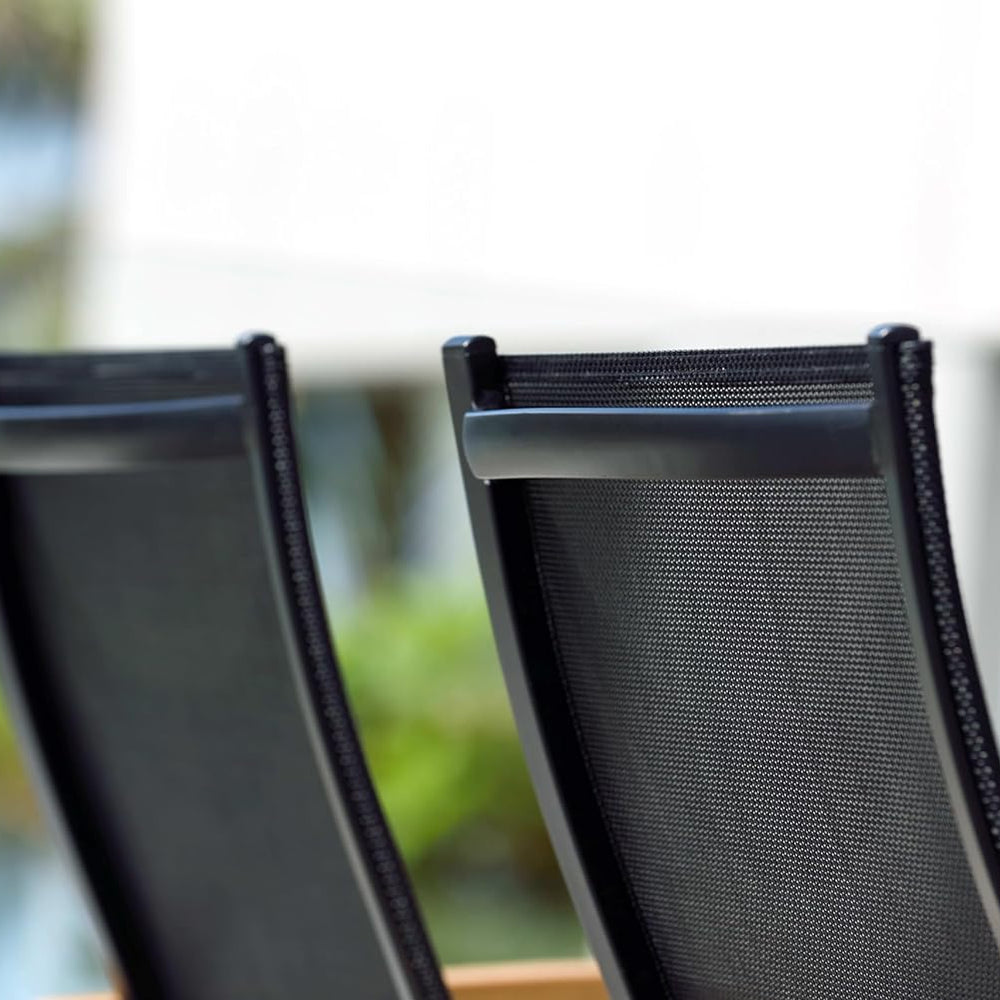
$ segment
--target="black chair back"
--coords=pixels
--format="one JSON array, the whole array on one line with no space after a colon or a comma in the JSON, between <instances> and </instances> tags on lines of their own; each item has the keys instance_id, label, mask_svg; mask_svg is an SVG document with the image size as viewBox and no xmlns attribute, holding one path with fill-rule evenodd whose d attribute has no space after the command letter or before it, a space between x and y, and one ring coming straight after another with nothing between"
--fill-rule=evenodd
<instances>
[{"instance_id":1,"label":"black chair back","mask_svg":"<svg viewBox=\"0 0 1000 1000\"><path fill-rule=\"evenodd\" d=\"M452 341L445 347L445 366L472 520L498 647L529 766L570 889L613 996L686 1000L994 998L999 995L1000 766L965 625L950 547L932 411L930 347L909 328L887 326L856 348L501 357L486 337Z\"/></svg>"},{"instance_id":2,"label":"black chair back","mask_svg":"<svg viewBox=\"0 0 1000 1000\"><path fill-rule=\"evenodd\" d=\"M56 820L82 874L130 997L136 1000L262 1000L439 998L447 996L405 874L373 789L330 643L298 477L283 351L270 337L253 336L235 350L155 354L0 357L0 605L5 636L5 686Z\"/></svg>"}]
</instances>

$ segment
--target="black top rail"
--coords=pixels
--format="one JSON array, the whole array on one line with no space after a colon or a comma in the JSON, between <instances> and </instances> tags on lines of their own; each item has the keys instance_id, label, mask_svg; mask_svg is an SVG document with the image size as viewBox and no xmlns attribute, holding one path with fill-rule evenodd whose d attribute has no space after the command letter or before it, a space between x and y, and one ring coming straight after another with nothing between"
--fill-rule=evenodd
<instances>
[{"instance_id":1,"label":"black top rail","mask_svg":"<svg viewBox=\"0 0 1000 1000\"><path fill-rule=\"evenodd\" d=\"M552 407L471 411L463 417L463 447L472 472L480 480L584 478L633 479L709 479L828 476L866 477L878 474L872 446L870 402L773 407L684 408Z\"/></svg>"},{"instance_id":2,"label":"black top rail","mask_svg":"<svg viewBox=\"0 0 1000 1000\"><path fill-rule=\"evenodd\" d=\"M120 469L183 460L219 458L243 453L243 396L236 394L194 398L122 403L0 406L0 474L84 472Z\"/></svg>"}]
</instances>

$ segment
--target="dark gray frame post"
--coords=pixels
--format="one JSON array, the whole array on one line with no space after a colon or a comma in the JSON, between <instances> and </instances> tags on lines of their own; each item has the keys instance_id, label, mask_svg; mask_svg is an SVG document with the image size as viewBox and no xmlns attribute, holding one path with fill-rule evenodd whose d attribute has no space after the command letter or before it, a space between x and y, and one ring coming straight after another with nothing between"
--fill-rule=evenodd
<instances>
[{"instance_id":1,"label":"dark gray frame post","mask_svg":"<svg viewBox=\"0 0 1000 1000\"><path fill-rule=\"evenodd\" d=\"M245 416L246 448L253 474L261 533L297 692L328 802L399 1000L445 1000L448 996L433 949L425 931L403 864L390 833L368 770L333 648L315 563L298 467L289 388L282 347L268 334L249 334L238 344L246 389Z\"/></svg>"},{"instance_id":2,"label":"dark gray frame post","mask_svg":"<svg viewBox=\"0 0 1000 1000\"><path fill-rule=\"evenodd\" d=\"M478 481L467 463L462 442L463 422L469 410L499 408L503 403L502 385L494 341L486 337L454 338L443 347L444 366L454 428L475 541L496 643L526 760L562 873L609 992L617 1000L635 1000L669 995L635 908L623 890L616 851L608 839L569 717L534 562L528 523L519 483ZM611 878L600 879L602 869L616 872Z\"/></svg>"},{"instance_id":3,"label":"dark gray frame post","mask_svg":"<svg viewBox=\"0 0 1000 1000\"><path fill-rule=\"evenodd\" d=\"M983 793L997 794L995 781L1000 780L994 740L975 665L972 660L972 648L958 592L949 544L937 571L948 573L955 596L950 616L961 654L949 662L944 650L927 561L927 540L923 534L914 473L914 454L906 424L899 366L901 345L919 340L918 330L904 326L882 326L869 334L869 351L875 394L873 440L888 499L901 581L917 667L929 721L957 827L987 920L1000 948L1000 865L997 853L1000 832L984 813ZM936 437L932 410L927 406L921 416L928 445L936 451ZM970 735L979 745L977 762L970 759ZM937 474L938 460L934 453L931 464ZM961 689L965 704L956 704Z\"/></svg>"}]
</instances>

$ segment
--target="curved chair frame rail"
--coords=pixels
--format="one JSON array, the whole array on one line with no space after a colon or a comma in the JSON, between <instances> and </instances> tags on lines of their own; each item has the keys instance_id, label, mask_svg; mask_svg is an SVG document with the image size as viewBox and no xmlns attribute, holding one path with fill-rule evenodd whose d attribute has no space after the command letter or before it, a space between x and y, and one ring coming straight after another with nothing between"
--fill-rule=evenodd
<instances>
[{"instance_id":1,"label":"curved chair frame rail","mask_svg":"<svg viewBox=\"0 0 1000 1000\"><path fill-rule=\"evenodd\" d=\"M881 326L869 334L868 347L875 403L728 409L505 408L502 361L488 337L455 338L442 350L452 416L483 580L506 683L535 787L568 887L613 998L662 997L663 984L622 884L561 691L524 508L515 480L529 478L715 479L813 475L881 476L886 484L908 618L928 716L963 847L992 932L1000 943L1000 768L962 610L946 524L930 392L930 348L910 326Z\"/></svg>"},{"instance_id":2,"label":"curved chair frame rail","mask_svg":"<svg viewBox=\"0 0 1000 1000\"><path fill-rule=\"evenodd\" d=\"M433 1000L445 1000L447 993L403 865L383 814L365 760L332 647L323 600L315 568L296 455L287 375L282 350L271 337L256 335L240 342L247 389L247 436L275 591L280 603L289 654L296 666L302 704L307 716L327 790L346 844L353 846L356 873L384 945L384 950L401 996Z\"/></svg>"},{"instance_id":3,"label":"curved chair frame rail","mask_svg":"<svg viewBox=\"0 0 1000 1000\"><path fill-rule=\"evenodd\" d=\"M448 994L400 858L375 793L335 659L314 561L298 471L287 374L282 349L270 335L250 334L236 348L243 381L242 394L143 403L53 406L0 406L0 473L30 474L124 469L232 455L248 456L253 472L257 507L275 599L282 621L284 640L325 791L399 998L406 1000L446 1000ZM111 958L140 996L157 991L140 949L131 938L129 908L101 864L104 850L81 782L60 738L59 721L18 680L30 669L31 651L14 647L0 607L0 668L17 662L17 669L5 669L5 687L48 811L67 854L79 870ZM72 359L67 360L65 378L72 378ZM231 367L232 354L217 353ZM107 364L122 363L122 357L111 356Z\"/></svg>"}]
</instances>

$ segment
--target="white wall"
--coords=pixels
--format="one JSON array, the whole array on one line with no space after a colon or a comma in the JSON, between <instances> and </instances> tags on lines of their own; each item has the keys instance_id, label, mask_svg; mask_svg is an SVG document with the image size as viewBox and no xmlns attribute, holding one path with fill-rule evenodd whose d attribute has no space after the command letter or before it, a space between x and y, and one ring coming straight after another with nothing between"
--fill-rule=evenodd
<instances>
[{"instance_id":1,"label":"white wall","mask_svg":"<svg viewBox=\"0 0 1000 1000\"><path fill-rule=\"evenodd\" d=\"M584 3L567 0L491 3L462 0L261 3L242 0L102 0L80 286L79 335L91 342L223 340L244 326L273 326L314 362L348 375L376 366L433 368L441 335L471 329L520 334L590 331L593 340L625 337L632 343L738 340L774 329L771 339L857 335L876 320L906 318L947 337L1000 331L995 235L1000 227L1000 61L1000 7L975 0L853 0L819 7L794 0Z\"/></svg>"},{"instance_id":2,"label":"white wall","mask_svg":"<svg viewBox=\"0 0 1000 1000\"><path fill-rule=\"evenodd\" d=\"M298 378L431 377L442 339L456 332L492 332L505 348L668 346L859 339L876 321L915 321L939 341L942 430L957 547L978 635L992 636L989 575L994 551L982 543L991 512L982 485L999 461L989 343L1000 338L1000 59L1000 6L984 0L850 0L821 6L794 0L582 3L575 0L459 0L262 3L242 0L102 0L75 313L77 338L92 345L220 343L246 328L273 328L290 346ZM988 659L1000 662L999 636L988 641Z\"/></svg>"}]
</instances>

